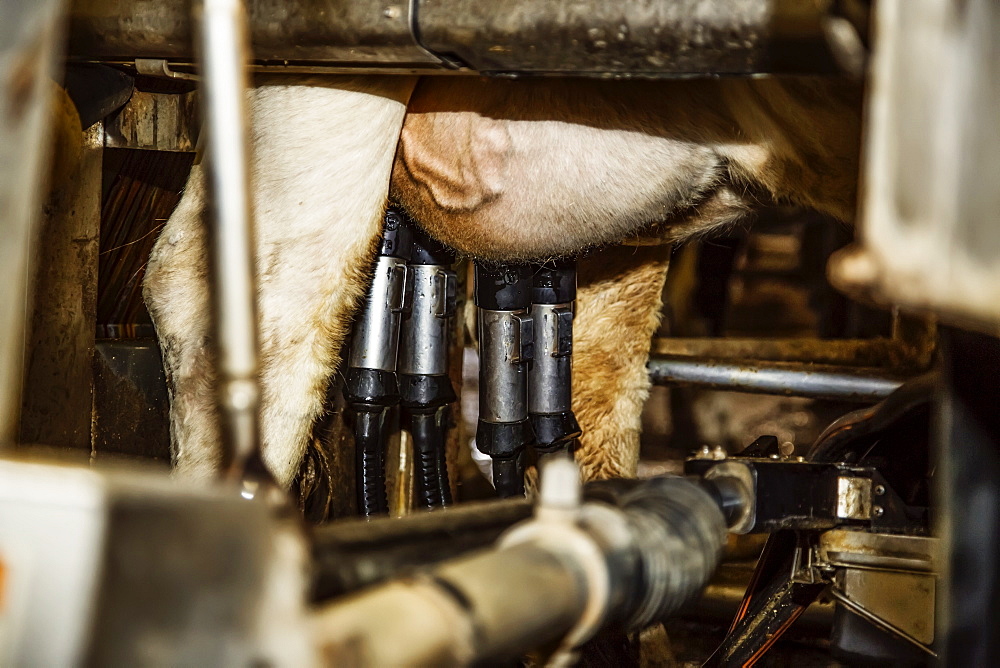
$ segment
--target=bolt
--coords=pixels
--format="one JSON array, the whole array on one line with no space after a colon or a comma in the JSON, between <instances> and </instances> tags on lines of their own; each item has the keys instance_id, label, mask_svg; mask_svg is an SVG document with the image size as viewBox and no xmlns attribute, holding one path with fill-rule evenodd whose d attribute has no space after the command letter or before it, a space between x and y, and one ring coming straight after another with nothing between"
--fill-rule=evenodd
<instances>
[{"instance_id":1,"label":"bolt","mask_svg":"<svg viewBox=\"0 0 1000 668\"><path fill-rule=\"evenodd\" d=\"M727 453L725 449L721 446L716 445L711 452L711 458L715 460L723 460L727 458Z\"/></svg>"},{"instance_id":2,"label":"bolt","mask_svg":"<svg viewBox=\"0 0 1000 668\"><path fill-rule=\"evenodd\" d=\"M885 494L885 487L880 484L875 486L874 490L874 494L877 496L881 496Z\"/></svg>"},{"instance_id":3,"label":"bolt","mask_svg":"<svg viewBox=\"0 0 1000 668\"><path fill-rule=\"evenodd\" d=\"M703 445L695 456L698 458L708 459L711 458L711 448L707 445Z\"/></svg>"},{"instance_id":4,"label":"bolt","mask_svg":"<svg viewBox=\"0 0 1000 668\"><path fill-rule=\"evenodd\" d=\"M770 459L772 459L776 460L780 458L781 457L777 454L772 454L771 456L770 454Z\"/></svg>"},{"instance_id":5,"label":"bolt","mask_svg":"<svg viewBox=\"0 0 1000 668\"><path fill-rule=\"evenodd\" d=\"M390 19L394 19L398 18L401 14L401 10L399 6L392 5L388 7L383 10L383 17Z\"/></svg>"},{"instance_id":6,"label":"bolt","mask_svg":"<svg viewBox=\"0 0 1000 668\"><path fill-rule=\"evenodd\" d=\"M873 509L873 513L875 517L881 517L884 513L884 509L880 506L874 506Z\"/></svg>"}]
</instances>

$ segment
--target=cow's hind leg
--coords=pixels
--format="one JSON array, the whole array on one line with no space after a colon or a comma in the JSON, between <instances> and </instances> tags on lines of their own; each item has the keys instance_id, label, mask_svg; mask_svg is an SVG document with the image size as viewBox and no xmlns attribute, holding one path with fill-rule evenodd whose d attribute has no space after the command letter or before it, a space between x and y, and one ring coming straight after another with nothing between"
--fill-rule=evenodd
<instances>
[{"instance_id":1,"label":"cow's hind leg","mask_svg":"<svg viewBox=\"0 0 1000 668\"><path fill-rule=\"evenodd\" d=\"M662 304L661 296L669 260L669 246L618 246L595 252L579 261L579 284L574 333L573 408L583 431L576 456L586 480L636 476L642 411L650 385L646 368L652 336L658 326Z\"/></svg>"},{"instance_id":2,"label":"cow's hind leg","mask_svg":"<svg viewBox=\"0 0 1000 668\"><path fill-rule=\"evenodd\" d=\"M413 80L406 78L330 78L311 80L261 82L251 93L253 145L253 200L256 219L262 390L261 422L264 460L280 483L286 487L298 469L313 423L322 410L327 382L335 368L351 312L363 292L387 192L390 169ZM219 440L214 424L214 380L210 375L210 336L204 228L205 203L203 174L196 166L183 197L156 244L147 271L144 294L160 338L171 391L171 433L176 467L181 473L203 478L216 473L220 462Z\"/></svg>"}]
</instances>

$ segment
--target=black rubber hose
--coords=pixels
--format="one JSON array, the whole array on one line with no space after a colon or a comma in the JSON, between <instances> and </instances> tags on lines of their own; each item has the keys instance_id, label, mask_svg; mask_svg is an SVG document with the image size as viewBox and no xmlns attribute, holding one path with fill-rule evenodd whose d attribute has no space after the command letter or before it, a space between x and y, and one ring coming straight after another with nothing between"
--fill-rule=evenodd
<instances>
[{"instance_id":1,"label":"black rubber hose","mask_svg":"<svg viewBox=\"0 0 1000 668\"><path fill-rule=\"evenodd\" d=\"M443 505L447 506L453 504L447 461L447 431L450 419L450 407L444 406L437 411L436 419L438 423L441 435L440 445L437 449L436 476L440 496Z\"/></svg>"},{"instance_id":2,"label":"black rubber hose","mask_svg":"<svg viewBox=\"0 0 1000 668\"><path fill-rule=\"evenodd\" d=\"M632 489L606 490L619 495L618 504L628 517L631 536L638 549L641 564L640 573L634 579L637 587L626 617L628 628L637 630L675 613L700 593L719 563L728 534L725 519L717 501L702 485L688 478L665 476L638 483Z\"/></svg>"},{"instance_id":3,"label":"black rubber hose","mask_svg":"<svg viewBox=\"0 0 1000 668\"><path fill-rule=\"evenodd\" d=\"M382 517L369 520L351 519L335 522L317 528L312 532L313 576L312 599L317 600L327 599L360 589L421 567L487 547L513 525L530 517L532 505L524 498L503 501L467 502L432 513L414 513L398 519Z\"/></svg>"},{"instance_id":4,"label":"black rubber hose","mask_svg":"<svg viewBox=\"0 0 1000 668\"><path fill-rule=\"evenodd\" d=\"M901 420L927 418L939 379L939 374L931 372L908 381L876 405L846 414L828 426L811 447L806 458L812 462L832 463L857 459L868 447L889 430L896 427Z\"/></svg>"},{"instance_id":5,"label":"black rubber hose","mask_svg":"<svg viewBox=\"0 0 1000 668\"><path fill-rule=\"evenodd\" d=\"M443 455L444 429L440 419L441 410L410 412L410 432L413 440L414 462L414 474L418 504L429 509L437 508L445 504L441 492L441 476L440 461ZM446 479L447 473L443 472Z\"/></svg>"},{"instance_id":6,"label":"black rubber hose","mask_svg":"<svg viewBox=\"0 0 1000 668\"><path fill-rule=\"evenodd\" d=\"M373 407L357 407L355 414L354 434L357 453L356 457L358 508L359 514L366 517L388 514L383 448L383 433L387 408L380 406Z\"/></svg>"}]
</instances>

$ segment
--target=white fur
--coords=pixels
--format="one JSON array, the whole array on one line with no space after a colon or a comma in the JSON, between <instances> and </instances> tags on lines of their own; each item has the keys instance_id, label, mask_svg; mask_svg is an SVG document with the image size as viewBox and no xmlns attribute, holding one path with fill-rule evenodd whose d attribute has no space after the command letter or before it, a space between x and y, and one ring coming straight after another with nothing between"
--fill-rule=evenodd
<instances>
[{"instance_id":1,"label":"white fur","mask_svg":"<svg viewBox=\"0 0 1000 668\"><path fill-rule=\"evenodd\" d=\"M313 422L322 408L327 380L334 370L349 314L364 287L362 276L380 225L392 161L413 80L408 78L329 78L259 86L250 93L253 152L252 182L257 234L262 400L261 413L263 457L280 484L288 486L296 472ZM208 375L209 321L204 222L205 204L203 171L195 166L183 197L152 251L144 287L146 300L160 339L171 392L171 436L178 473L203 479L216 473L220 463L219 437L214 428L213 379Z\"/></svg>"}]
</instances>

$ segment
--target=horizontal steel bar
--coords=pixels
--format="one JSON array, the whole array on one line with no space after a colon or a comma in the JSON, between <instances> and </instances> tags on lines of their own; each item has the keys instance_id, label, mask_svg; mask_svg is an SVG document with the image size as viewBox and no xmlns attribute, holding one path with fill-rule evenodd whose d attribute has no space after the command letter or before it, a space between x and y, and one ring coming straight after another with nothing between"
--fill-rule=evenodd
<instances>
[{"instance_id":1,"label":"horizontal steel bar","mask_svg":"<svg viewBox=\"0 0 1000 668\"><path fill-rule=\"evenodd\" d=\"M887 375L881 370L805 364L774 363L745 363L661 357L657 356L650 359L648 366L651 382L660 385L685 385L731 391L865 402L878 402L902 384L902 380Z\"/></svg>"},{"instance_id":2,"label":"horizontal steel bar","mask_svg":"<svg viewBox=\"0 0 1000 668\"><path fill-rule=\"evenodd\" d=\"M859 339L777 338L698 338L658 337L653 340L652 354L675 357L686 357L717 360L749 360L783 362L805 362L856 367L922 369L928 366L930 356L925 350L897 339L887 338ZM923 346L932 350L933 346Z\"/></svg>"},{"instance_id":3,"label":"horizontal steel bar","mask_svg":"<svg viewBox=\"0 0 1000 668\"><path fill-rule=\"evenodd\" d=\"M471 73L665 77L704 74L801 73L832 73L839 70L822 26L829 17L831 1L803 3L786 0L675 0L657 3L635 0L610 3L600 0L409 0L391 3L381 0L247 0L255 61L281 69L289 65L338 68L346 66L379 67L391 72L460 70ZM75 59L126 62L139 58L166 59L175 64L193 62L192 29L186 0L76 0L71 6L69 55Z\"/></svg>"},{"instance_id":4,"label":"horizontal steel bar","mask_svg":"<svg viewBox=\"0 0 1000 668\"><path fill-rule=\"evenodd\" d=\"M253 56L257 61L320 61L330 63L413 65L439 65L440 61L417 44L411 31L410 3L376 0L327 0L320 2L301 0L247 0ZM194 60L192 23L189 0L77 0L71 4L68 53L71 57L105 60L164 59L190 62Z\"/></svg>"}]
</instances>

